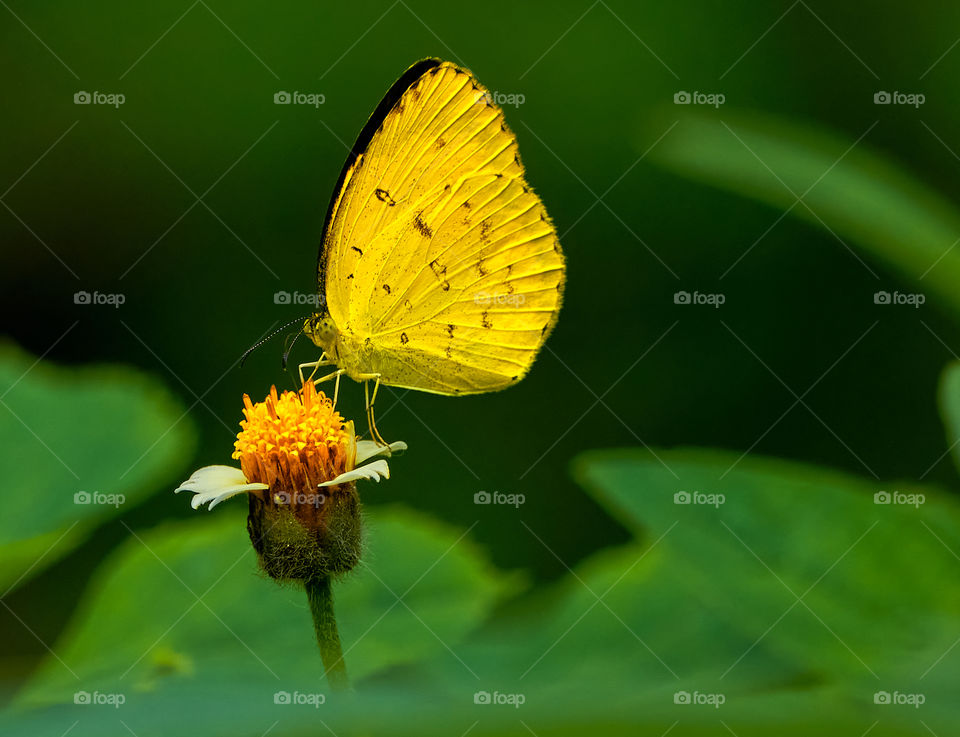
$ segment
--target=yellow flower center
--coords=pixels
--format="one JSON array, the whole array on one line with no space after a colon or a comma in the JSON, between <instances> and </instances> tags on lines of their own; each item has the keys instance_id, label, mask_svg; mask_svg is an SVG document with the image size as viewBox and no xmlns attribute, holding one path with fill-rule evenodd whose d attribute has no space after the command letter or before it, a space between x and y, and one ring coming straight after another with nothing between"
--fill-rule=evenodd
<instances>
[{"instance_id":1,"label":"yellow flower center","mask_svg":"<svg viewBox=\"0 0 960 737\"><path fill-rule=\"evenodd\" d=\"M316 492L318 484L328 481L353 468L356 449L352 426L334 408L331 400L315 388L312 381L307 381L300 392L285 391L279 396L275 386L263 402L252 403L248 395L244 395L244 420L240 422L242 429L237 436L233 458L240 460L242 471L249 482L267 484L272 491L295 492Z\"/></svg>"}]
</instances>

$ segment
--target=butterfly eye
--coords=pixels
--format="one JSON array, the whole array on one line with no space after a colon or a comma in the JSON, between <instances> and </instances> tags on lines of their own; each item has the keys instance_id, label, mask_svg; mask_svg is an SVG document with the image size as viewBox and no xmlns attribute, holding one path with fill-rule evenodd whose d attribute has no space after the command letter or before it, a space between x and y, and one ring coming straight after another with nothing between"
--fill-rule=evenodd
<instances>
[{"instance_id":1,"label":"butterfly eye","mask_svg":"<svg viewBox=\"0 0 960 737\"><path fill-rule=\"evenodd\" d=\"M303 331L311 340L315 345L326 350L330 349L335 342L338 335L338 331L331 317L316 313L305 321Z\"/></svg>"}]
</instances>

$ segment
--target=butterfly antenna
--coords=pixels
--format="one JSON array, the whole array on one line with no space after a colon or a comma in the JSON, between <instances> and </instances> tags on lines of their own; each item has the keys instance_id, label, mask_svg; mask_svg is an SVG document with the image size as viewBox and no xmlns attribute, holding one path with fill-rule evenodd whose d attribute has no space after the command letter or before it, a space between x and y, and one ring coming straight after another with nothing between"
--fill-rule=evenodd
<instances>
[{"instance_id":1,"label":"butterfly antenna","mask_svg":"<svg viewBox=\"0 0 960 737\"><path fill-rule=\"evenodd\" d=\"M302 316L290 321L267 335L245 351L240 360L239 364L242 368L245 361L252 352L277 335L290 328L291 326L308 318L310 316ZM285 364L289 350L284 355L284 366Z\"/></svg>"}]
</instances>

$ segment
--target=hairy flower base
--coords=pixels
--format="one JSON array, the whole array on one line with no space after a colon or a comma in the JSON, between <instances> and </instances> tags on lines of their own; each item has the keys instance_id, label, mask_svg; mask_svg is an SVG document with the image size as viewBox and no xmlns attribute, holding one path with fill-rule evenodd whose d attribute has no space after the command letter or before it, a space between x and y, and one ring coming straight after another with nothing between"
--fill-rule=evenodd
<instances>
[{"instance_id":1,"label":"hairy flower base","mask_svg":"<svg viewBox=\"0 0 960 737\"><path fill-rule=\"evenodd\" d=\"M262 569L271 577L281 581L300 580L305 581L319 575L339 575L352 569L361 557L362 531L359 497L354 483L349 483L328 492L315 504L302 503L294 505L285 504L286 499L277 500L279 493L271 497L268 492L253 492L249 494L248 532Z\"/></svg>"}]
</instances>

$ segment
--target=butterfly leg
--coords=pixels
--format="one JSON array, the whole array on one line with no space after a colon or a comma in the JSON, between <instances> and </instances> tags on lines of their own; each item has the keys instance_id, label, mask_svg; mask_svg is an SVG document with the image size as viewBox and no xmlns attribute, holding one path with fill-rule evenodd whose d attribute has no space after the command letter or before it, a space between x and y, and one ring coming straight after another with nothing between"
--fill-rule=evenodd
<instances>
[{"instance_id":1,"label":"butterfly leg","mask_svg":"<svg viewBox=\"0 0 960 737\"><path fill-rule=\"evenodd\" d=\"M345 369L338 369L338 370L314 380L315 385L331 379L335 379L335 387L332 402L333 406L336 407L339 391L340 381L340 377L345 373Z\"/></svg>"},{"instance_id":2,"label":"butterfly leg","mask_svg":"<svg viewBox=\"0 0 960 737\"><path fill-rule=\"evenodd\" d=\"M305 368L312 368L313 370L308 378L313 380L313 377L321 366L325 366L334 365L334 362L326 358L325 352L317 361L299 364L298 369L301 385L305 382L303 372Z\"/></svg>"},{"instance_id":3,"label":"butterfly leg","mask_svg":"<svg viewBox=\"0 0 960 737\"><path fill-rule=\"evenodd\" d=\"M390 445L383 439L376 426L374 414L374 404L380 383L380 374L364 374L360 376L364 383L367 419L371 435L375 442L381 445ZM371 396L369 390L369 380L375 380L375 385Z\"/></svg>"}]
</instances>

